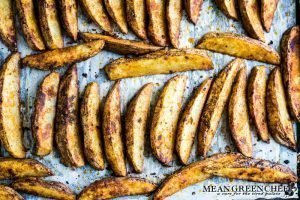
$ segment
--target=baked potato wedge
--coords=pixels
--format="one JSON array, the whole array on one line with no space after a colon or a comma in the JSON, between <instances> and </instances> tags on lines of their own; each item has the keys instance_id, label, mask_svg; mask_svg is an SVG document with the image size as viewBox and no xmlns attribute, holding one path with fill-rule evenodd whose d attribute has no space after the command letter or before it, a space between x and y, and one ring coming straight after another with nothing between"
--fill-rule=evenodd
<instances>
[{"instance_id":1,"label":"baked potato wedge","mask_svg":"<svg viewBox=\"0 0 300 200\"><path fill-rule=\"evenodd\" d=\"M266 44L262 42L240 35L234 33L226 32L221 33L215 32L211 32L204 35L200 40L196 48L204 49L219 53L221 53L233 56L250 60L254 60L258 61L277 65L280 64L280 56L276 51Z\"/></svg>"},{"instance_id":2,"label":"baked potato wedge","mask_svg":"<svg viewBox=\"0 0 300 200\"><path fill-rule=\"evenodd\" d=\"M120 54L125 55L130 55L134 54L135 55L139 55L149 53L160 50L164 47L157 46L141 41L129 40L100 34L94 33L90 33L84 32L86 33L81 32L83 33L80 33L80 37L86 42L93 40L102 40L105 42L104 49L110 51Z\"/></svg>"},{"instance_id":3,"label":"baked potato wedge","mask_svg":"<svg viewBox=\"0 0 300 200\"><path fill-rule=\"evenodd\" d=\"M260 139L265 142L269 143L270 139L269 134L267 123L266 104L266 91L267 83L266 68L263 66L257 66L253 68L252 69L248 82L247 91L248 106L250 115L253 123L256 129L257 134L259 138Z\"/></svg>"},{"instance_id":4,"label":"baked potato wedge","mask_svg":"<svg viewBox=\"0 0 300 200\"><path fill-rule=\"evenodd\" d=\"M244 28L249 35L251 37L260 41L265 42L265 38L262 24L260 18L260 13L259 9L258 0L238 0L238 2L240 13Z\"/></svg>"},{"instance_id":5,"label":"baked potato wedge","mask_svg":"<svg viewBox=\"0 0 300 200\"><path fill-rule=\"evenodd\" d=\"M269 32L271 27L275 12L277 8L278 2L280 0L261 0L260 16L261 21L264 28L267 32Z\"/></svg>"},{"instance_id":6,"label":"baked potato wedge","mask_svg":"<svg viewBox=\"0 0 300 200\"><path fill-rule=\"evenodd\" d=\"M9 179L13 179L29 177L43 177L50 176L54 175L51 170L41 163L35 160L31 159L24 159L4 158L0 158L0 180Z\"/></svg>"},{"instance_id":7,"label":"baked potato wedge","mask_svg":"<svg viewBox=\"0 0 300 200\"><path fill-rule=\"evenodd\" d=\"M61 162L67 166L75 167L79 167L84 166L85 162L84 161L82 146L80 139L80 131L78 115L78 103L79 99L78 88L78 80L77 69L76 65L72 65L66 72L60 83L58 92L57 109L55 121L56 129L55 137L57 146L61 157Z\"/></svg>"},{"instance_id":8,"label":"baked potato wedge","mask_svg":"<svg viewBox=\"0 0 300 200\"><path fill-rule=\"evenodd\" d=\"M128 30L126 18L126 9L125 0L104 0L105 6L108 13L116 24L117 24L120 29L122 33L127 34L128 32Z\"/></svg>"},{"instance_id":9,"label":"baked potato wedge","mask_svg":"<svg viewBox=\"0 0 300 200\"><path fill-rule=\"evenodd\" d=\"M152 93L153 87L153 83L145 84L131 101L129 105L127 110L125 123L126 141L126 145L127 155L129 160L133 167L134 171L140 173L143 171L144 159L145 133L146 135L147 121L148 117L150 108L150 104Z\"/></svg>"},{"instance_id":10,"label":"baked potato wedge","mask_svg":"<svg viewBox=\"0 0 300 200\"><path fill-rule=\"evenodd\" d=\"M103 0L80 0L82 6L85 12L88 16L91 19L97 24L99 25L101 29L107 33L112 35L113 34L113 30L112 25L109 19L108 14L105 9Z\"/></svg>"},{"instance_id":11,"label":"baked potato wedge","mask_svg":"<svg viewBox=\"0 0 300 200\"><path fill-rule=\"evenodd\" d=\"M208 78L196 89L193 96L186 106L182 115L179 121L177 133L176 146L176 151L179 158L182 164L186 165L188 162L196 134L197 129L202 110L204 106L212 81L212 79Z\"/></svg>"},{"instance_id":12,"label":"baked potato wedge","mask_svg":"<svg viewBox=\"0 0 300 200\"><path fill-rule=\"evenodd\" d=\"M37 178L27 178L23 179L20 179L13 182L11 186L16 190L42 197L55 199L66 200L75 200L76 196L74 192L67 186L62 183L54 181L47 181Z\"/></svg>"},{"instance_id":13,"label":"baked potato wedge","mask_svg":"<svg viewBox=\"0 0 300 200\"><path fill-rule=\"evenodd\" d=\"M7 186L3 185L0 185L0 199L13 200L24 200L24 199L21 195L11 188Z\"/></svg>"},{"instance_id":14,"label":"baked potato wedge","mask_svg":"<svg viewBox=\"0 0 300 200\"><path fill-rule=\"evenodd\" d=\"M284 145L292 150L296 151L296 143L295 139L293 126L288 112L287 106L281 74L280 69L277 67L272 70L272 71L269 77L267 85L267 115L269 130L276 141L280 144Z\"/></svg>"},{"instance_id":15,"label":"baked potato wedge","mask_svg":"<svg viewBox=\"0 0 300 200\"><path fill-rule=\"evenodd\" d=\"M23 158L26 156L26 152L25 148L23 144L23 137L22 118L20 108L20 53L14 53L8 57L4 63L0 71L0 136L1 144L12 157L19 158Z\"/></svg>"},{"instance_id":16,"label":"baked potato wedge","mask_svg":"<svg viewBox=\"0 0 300 200\"><path fill-rule=\"evenodd\" d=\"M38 21L35 10L34 0L15 0L17 10L21 27L26 41L29 47L34 50L45 50L45 46L41 32L39 28Z\"/></svg>"},{"instance_id":17,"label":"baked potato wedge","mask_svg":"<svg viewBox=\"0 0 300 200\"><path fill-rule=\"evenodd\" d=\"M104 45L104 42L101 40L97 40L93 41L77 45L63 48L45 51L41 53L32 55L29 55L22 59L22 63L23 65L42 70L49 70L56 69L62 66L73 63L86 60L91 57L95 56L96 54L100 52Z\"/></svg>"},{"instance_id":18,"label":"baked potato wedge","mask_svg":"<svg viewBox=\"0 0 300 200\"><path fill-rule=\"evenodd\" d=\"M215 2L218 7L227 17L232 19L234 20L238 20L239 16L238 18L237 5L236 6L237 2L236 0L215 0Z\"/></svg>"},{"instance_id":19,"label":"baked potato wedge","mask_svg":"<svg viewBox=\"0 0 300 200\"><path fill-rule=\"evenodd\" d=\"M143 40L146 40L147 38L146 25L146 2L143 0L126 0L126 12L127 20L128 24L131 29L137 36Z\"/></svg>"},{"instance_id":20,"label":"baked potato wedge","mask_svg":"<svg viewBox=\"0 0 300 200\"><path fill-rule=\"evenodd\" d=\"M183 97L185 90L187 80L187 76L175 76L169 80L165 85L159 97L155 107L151 125L150 136L150 140L152 151L154 155L161 163L165 165L169 165L173 160L173 154L175 146L177 124L181 110Z\"/></svg>"},{"instance_id":21,"label":"baked potato wedge","mask_svg":"<svg viewBox=\"0 0 300 200\"><path fill-rule=\"evenodd\" d=\"M77 40L78 26L78 21L77 17L78 13L77 3L76 0L58 0L59 7L60 9L62 25L63 25L66 31L67 35L73 39L75 41Z\"/></svg>"},{"instance_id":22,"label":"baked potato wedge","mask_svg":"<svg viewBox=\"0 0 300 200\"><path fill-rule=\"evenodd\" d=\"M300 26L294 26L286 31L283 36L281 43L282 65L284 85L285 85L286 91L287 100L291 116L296 120L300 122L300 66Z\"/></svg>"},{"instance_id":23,"label":"baked potato wedge","mask_svg":"<svg viewBox=\"0 0 300 200\"><path fill-rule=\"evenodd\" d=\"M120 58L110 63L105 66L105 70L110 80L114 80L124 78L144 76L148 75L163 74L193 70L208 70L213 69L213 64L211 60L207 55L205 51L200 51L196 49L173 49L171 50L161 50L156 52L150 53L146 55L135 58Z\"/></svg>"},{"instance_id":24,"label":"baked potato wedge","mask_svg":"<svg viewBox=\"0 0 300 200\"><path fill-rule=\"evenodd\" d=\"M154 191L157 187L157 185L148 181L145 179L129 177L116 177L112 178L105 178L94 182L84 189L79 195L78 200L102 199L111 199L119 197L128 196L138 195L149 194Z\"/></svg>"},{"instance_id":25,"label":"baked potato wedge","mask_svg":"<svg viewBox=\"0 0 300 200\"><path fill-rule=\"evenodd\" d=\"M199 16L200 15L200 11L203 3L203 0L185 0L185 8L188 16L192 23L196 24Z\"/></svg>"},{"instance_id":26,"label":"baked potato wedge","mask_svg":"<svg viewBox=\"0 0 300 200\"><path fill-rule=\"evenodd\" d=\"M109 93L106 99L104 107L103 116L103 123L102 123L104 143L106 158L116 176L127 176L126 164L122 139L122 128L121 119L120 96L120 83L121 82L117 81L112 88Z\"/></svg>"},{"instance_id":27,"label":"baked potato wedge","mask_svg":"<svg viewBox=\"0 0 300 200\"><path fill-rule=\"evenodd\" d=\"M104 160L104 156L102 150L102 144L100 118L100 104L101 104L100 100L99 87L96 82L92 82L87 85L84 93L80 111L81 117L81 123L83 131L84 137L84 153L86 158L90 165L96 169L103 170L105 166Z\"/></svg>"},{"instance_id":28,"label":"baked potato wedge","mask_svg":"<svg viewBox=\"0 0 300 200\"><path fill-rule=\"evenodd\" d=\"M40 0L36 3L38 3L39 16L39 20L42 34L45 42L45 45L50 49L62 48L64 45L63 37L58 16L59 15L56 6L56 1L54 0L44 0L40 1Z\"/></svg>"},{"instance_id":29,"label":"baked potato wedge","mask_svg":"<svg viewBox=\"0 0 300 200\"><path fill-rule=\"evenodd\" d=\"M35 143L35 154L39 156L45 156L51 153L53 148L54 128L54 123L56 110L57 96L59 84L60 76L58 72L53 72L46 76L40 85L37 94L35 102L35 110L32 119L32 135L34 139Z\"/></svg>"},{"instance_id":30,"label":"baked potato wedge","mask_svg":"<svg viewBox=\"0 0 300 200\"><path fill-rule=\"evenodd\" d=\"M166 16L168 28L168 31L170 42L174 48L179 48L180 27L180 25L182 17L182 12L183 2L180 0L169 0L167 1L166 10Z\"/></svg>"},{"instance_id":31,"label":"baked potato wedge","mask_svg":"<svg viewBox=\"0 0 300 200\"><path fill-rule=\"evenodd\" d=\"M166 18L166 14L165 13L166 9L165 4L166 6L166 0L146 0L146 8L148 16L148 21L149 19L147 31L148 29L148 36L152 43L153 43L160 46L168 46L169 42L167 30Z\"/></svg>"},{"instance_id":32,"label":"baked potato wedge","mask_svg":"<svg viewBox=\"0 0 300 200\"><path fill-rule=\"evenodd\" d=\"M14 51L17 49L17 45L16 32L14 18L14 7L13 0L2 0L0 3L0 8L1 12L0 19L0 37L1 39L4 43L10 50Z\"/></svg>"},{"instance_id":33,"label":"baked potato wedge","mask_svg":"<svg viewBox=\"0 0 300 200\"><path fill-rule=\"evenodd\" d=\"M210 149L212 141L216 131L224 109L229 99L231 88L233 84L236 75L240 67L246 66L244 60L240 59L235 59L229 63L227 67L222 70L215 79L211 87L203 110L201 115L199 124L198 141L198 151L201 156L205 157Z\"/></svg>"},{"instance_id":34,"label":"baked potato wedge","mask_svg":"<svg viewBox=\"0 0 300 200\"><path fill-rule=\"evenodd\" d=\"M229 125L232 137L235 143L238 150L244 155L248 157L252 157L253 153L252 142L252 136L250 128L247 105L246 97L247 89L247 68L243 66L239 71L236 77L231 93L228 106L228 115Z\"/></svg>"}]
</instances>

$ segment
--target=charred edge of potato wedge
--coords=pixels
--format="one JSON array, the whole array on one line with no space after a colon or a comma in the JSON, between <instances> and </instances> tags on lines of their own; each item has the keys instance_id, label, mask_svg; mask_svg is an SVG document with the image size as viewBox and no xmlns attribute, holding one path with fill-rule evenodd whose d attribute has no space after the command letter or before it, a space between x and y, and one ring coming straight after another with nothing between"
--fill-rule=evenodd
<instances>
[{"instance_id":1,"label":"charred edge of potato wedge","mask_svg":"<svg viewBox=\"0 0 300 200\"><path fill-rule=\"evenodd\" d=\"M126 19L126 15L125 0L104 0L105 5L106 9L113 20L117 25L120 29L122 33L126 34L128 33L128 29Z\"/></svg>"},{"instance_id":2,"label":"charred edge of potato wedge","mask_svg":"<svg viewBox=\"0 0 300 200\"><path fill-rule=\"evenodd\" d=\"M215 2L219 9L228 17L234 20L238 20L239 19L237 7L237 1L235 0L215 0Z\"/></svg>"},{"instance_id":3,"label":"charred edge of potato wedge","mask_svg":"<svg viewBox=\"0 0 300 200\"><path fill-rule=\"evenodd\" d=\"M190 20L193 24L196 24L199 16L200 14L201 9L203 2L203 0L185 0L185 6L187 14Z\"/></svg>"},{"instance_id":4,"label":"charred edge of potato wedge","mask_svg":"<svg viewBox=\"0 0 300 200\"><path fill-rule=\"evenodd\" d=\"M181 1L175 0L168 0L166 6L166 16L168 28L168 31L170 42L173 46L175 48L179 48L180 27L180 25L182 17L182 12L183 2L180 0Z\"/></svg>"},{"instance_id":5,"label":"charred edge of potato wedge","mask_svg":"<svg viewBox=\"0 0 300 200\"><path fill-rule=\"evenodd\" d=\"M65 30L66 30L68 36L72 38L75 42L77 40L78 28L78 22L77 18L78 12L77 4L76 0L58 0L58 3L62 20L61 20Z\"/></svg>"},{"instance_id":6,"label":"charred edge of potato wedge","mask_svg":"<svg viewBox=\"0 0 300 200\"><path fill-rule=\"evenodd\" d=\"M5 199L20 200L24 200L24 198L18 193L13 189L9 187L4 185L0 185L0 199Z\"/></svg>"},{"instance_id":7,"label":"charred edge of potato wedge","mask_svg":"<svg viewBox=\"0 0 300 200\"><path fill-rule=\"evenodd\" d=\"M103 170L105 166L104 160L104 156L102 150L102 141L100 127L101 127L100 120L100 104L101 104L100 100L99 87L96 82L92 82L87 85L85 89L82 102L80 111L81 117L81 121L84 137L84 153L86 158L90 165L96 169Z\"/></svg>"},{"instance_id":8,"label":"charred edge of potato wedge","mask_svg":"<svg viewBox=\"0 0 300 200\"><path fill-rule=\"evenodd\" d=\"M275 12L277 8L278 2L280 0L261 0L260 11L260 18L263 26L266 31L269 32L271 27Z\"/></svg>"},{"instance_id":9,"label":"charred edge of potato wedge","mask_svg":"<svg viewBox=\"0 0 300 200\"><path fill-rule=\"evenodd\" d=\"M27 66L41 70L49 70L56 69L65 65L77 62L86 60L91 57L95 56L96 54L100 52L104 45L104 42L101 40L97 40L89 42L73 46L71 46L59 49L49 50L38 54L30 55L29 55L22 59L22 62L23 66Z\"/></svg>"},{"instance_id":10,"label":"charred edge of potato wedge","mask_svg":"<svg viewBox=\"0 0 300 200\"><path fill-rule=\"evenodd\" d=\"M58 72L53 72L46 76L40 85L38 90L37 95L35 102L35 108L34 113L32 119L32 133L35 143L35 154L39 156L45 156L51 153L53 148L54 126L55 117L56 109L57 95L59 84L60 76Z\"/></svg>"},{"instance_id":11,"label":"charred edge of potato wedge","mask_svg":"<svg viewBox=\"0 0 300 200\"><path fill-rule=\"evenodd\" d=\"M54 181L47 181L37 178L23 178L25 179L20 179L15 181L12 183L12 187L16 190L35 195L47 198L61 199L68 200L75 200L76 196L74 192L68 187L62 183Z\"/></svg>"},{"instance_id":12,"label":"charred edge of potato wedge","mask_svg":"<svg viewBox=\"0 0 300 200\"><path fill-rule=\"evenodd\" d=\"M79 195L78 200L101 199L108 199L120 197L125 196L141 195L145 194L149 194L154 191L157 187L157 185L148 181L145 179L129 177L120 177L118 178L106 178L96 181L84 189Z\"/></svg>"}]
</instances>

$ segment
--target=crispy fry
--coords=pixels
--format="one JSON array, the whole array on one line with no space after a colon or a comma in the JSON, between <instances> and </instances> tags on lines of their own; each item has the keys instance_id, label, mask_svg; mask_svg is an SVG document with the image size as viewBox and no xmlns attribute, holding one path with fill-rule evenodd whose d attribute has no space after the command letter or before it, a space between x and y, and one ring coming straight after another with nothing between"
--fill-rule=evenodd
<instances>
[{"instance_id":1,"label":"crispy fry","mask_svg":"<svg viewBox=\"0 0 300 200\"><path fill-rule=\"evenodd\" d=\"M0 199L13 200L24 200L24 198L18 193L16 191L9 187L4 185L0 185Z\"/></svg>"},{"instance_id":2,"label":"crispy fry","mask_svg":"<svg viewBox=\"0 0 300 200\"><path fill-rule=\"evenodd\" d=\"M275 12L277 8L278 2L278 0L261 0L261 9L260 16L262 23L263 26L266 31L269 32L271 27Z\"/></svg>"},{"instance_id":3,"label":"crispy fry","mask_svg":"<svg viewBox=\"0 0 300 200\"><path fill-rule=\"evenodd\" d=\"M68 36L71 37L75 42L77 39L78 27L77 12L78 12L77 8L77 4L76 0L58 0L60 11L62 18L62 23L66 31Z\"/></svg>"},{"instance_id":4,"label":"crispy fry","mask_svg":"<svg viewBox=\"0 0 300 200\"><path fill-rule=\"evenodd\" d=\"M126 34L128 33L128 29L126 19L126 15L125 0L104 0L105 5L106 9L113 20L118 26L120 29L122 33Z\"/></svg>"},{"instance_id":5,"label":"crispy fry","mask_svg":"<svg viewBox=\"0 0 300 200\"><path fill-rule=\"evenodd\" d=\"M236 0L215 0L215 2L219 9L228 17L235 20L238 20L237 5L235 4L237 4Z\"/></svg>"},{"instance_id":6,"label":"crispy fry","mask_svg":"<svg viewBox=\"0 0 300 200\"><path fill-rule=\"evenodd\" d=\"M144 40L148 39L147 38L146 25L146 2L143 0L126 0L126 8L127 20L128 24L134 33L140 38Z\"/></svg>"},{"instance_id":7,"label":"crispy fry","mask_svg":"<svg viewBox=\"0 0 300 200\"><path fill-rule=\"evenodd\" d=\"M186 11L190 20L195 24L196 24L198 19L203 2L203 0L185 0L185 5Z\"/></svg>"},{"instance_id":8,"label":"crispy fry","mask_svg":"<svg viewBox=\"0 0 300 200\"><path fill-rule=\"evenodd\" d=\"M168 30L170 42L175 48L179 48L180 27L180 25L182 17L182 10L183 4L181 0L169 0L167 1L166 12L166 17L168 26Z\"/></svg>"}]
</instances>

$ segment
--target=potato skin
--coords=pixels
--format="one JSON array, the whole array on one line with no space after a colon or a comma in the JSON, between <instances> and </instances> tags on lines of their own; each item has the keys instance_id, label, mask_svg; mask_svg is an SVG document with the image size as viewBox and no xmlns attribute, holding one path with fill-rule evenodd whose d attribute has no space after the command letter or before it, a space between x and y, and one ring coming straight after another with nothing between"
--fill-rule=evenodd
<instances>
[{"instance_id":1,"label":"potato skin","mask_svg":"<svg viewBox=\"0 0 300 200\"><path fill-rule=\"evenodd\" d=\"M100 104L101 104L100 100L99 87L96 82L92 82L86 86L81 105L81 122L83 130L84 138L84 153L86 158L90 165L96 169L103 170L105 166L104 160L104 156L102 150L102 142L100 129L101 125L100 120Z\"/></svg>"},{"instance_id":2,"label":"potato skin","mask_svg":"<svg viewBox=\"0 0 300 200\"><path fill-rule=\"evenodd\" d=\"M203 2L203 0L185 0L185 6L187 14L192 23L196 24L198 19Z\"/></svg>"},{"instance_id":3,"label":"potato skin","mask_svg":"<svg viewBox=\"0 0 300 200\"><path fill-rule=\"evenodd\" d=\"M148 117L150 108L150 104L152 93L153 87L153 83L145 84L131 101L128 107L126 115L125 127L126 137L126 145L128 158L134 168L135 172L140 173L143 171L144 159L145 133L146 135L147 121Z\"/></svg>"},{"instance_id":4,"label":"potato skin","mask_svg":"<svg viewBox=\"0 0 300 200\"><path fill-rule=\"evenodd\" d=\"M57 110L55 122L56 122L56 133L55 137L57 146L61 157L61 162L67 166L76 167L81 167L85 165L84 159L83 155L82 144L80 140L80 131L78 115L78 103L79 99L78 88L78 82L77 69L76 65L72 65L66 72L60 83L59 88L57 104Z\"/></svg>"},{"instance_id":5,"label":"potato skin","mask_svg":"<svg viewBox=\"0 0 300 200\"><path fill-rule=\"evenodd\" d=\"M255 126L259 139L267 143L271 142L270 141L269 133L267 124L266 103L266 88L267 83L266 70L264 66L257 66L252 69L248 82L247 91L248 89L247 99L248 97L248 105L249 111L252 121Z\"/></svg>"},{"instance_id":6,"label":"potato skin","mask_svg":"<svg viewBox=\"0 0 300 200\"><path fill-rule=\"evenodd\" d=\"M122 132L120 102L120 83L121 82L117 81L112 88L109 93L106 99L104 107L103 116L103 123L102 123L104 143L106 158L116 176L125 176L127 175L123 144L122 139Z\"/></svg>"},{"instance_id":7,"label":"potato skin","mask_svg":"<svg viewBox=\"0 0 300 200\"><path fill-rule=\"evenodd\" d=\"M278 0L261 0L261 6L260 18L263 26L266 31L269 32L271 27L275 12L277 8L278 2Z\"/></svg>"},{"instance_id":8,"label":"potato skin","mask_svg":"<svg viewBox=\"0 0 300 200\"><path fill-rule=\"evenodd\" d=\"M66 30L68 36L70 37L75 41L77 40L78 26L77 14L78 14L77 4L76 0L58 0L58 2L60 10L62 22L63 25L65 30Z\"/></svg>"},{"instance_id":9,"label":"potato skin","mask_svg":"<svg viewBox=\"0 0 300 200\"><path fill-rule=\"evenodd\" d=\"M53 148L54 126L54 121L56 110L57 96L60 78L59 73L53 72L46 76L40 85L37 94L35 102L35 110L32 119L32 135L34 139L35 143L35 154L39 156L45 156L51 153Z\"/></svg>"},{"instance_id":10,"label":"potato skin","mask_svg":"<svg viewBox=\"0 0 300 200\"><path fill-rule=\"evenodd\" d=\"M218 7L227 17L232 19L234 20L238 20L239 16L238 18L237 7L237 1L235 0L215 0L215 2Z\"/></svg>"},{"instance_id":11,"label":"potato skin","mask_svg":"<svg viewBox=\"0 0 300 200\"><path fill-rule=\"evenodd\" d=\"M267 85L267 115L269 130L274 138L278 143L283 145L296 152L296 144L293 127L287 108L287 104L284 91L280 70L277 66L272 71L269 77Z\"/></svg>"},{"instance_id":12,"label":"potato skin","mask_svg":"<svg viewBox=\"0 0 300 200\"><path fill-rule=\"evenodd\" d=\"M300 66L300 26L294 26L286 31L283 36L281 42L282 67L283 75L284 85L286 89L286 95L290 113L293 118L294 119L300 122Z\"/></svg>"},{"instance_id":13,"label":"potato skin","mask_svg":"<svg viewBox=\"0 0 300 200\"><path fill-rule=\"evenodd\" d=\"M126 15L125 0L104 0L105 6L108 13L116 24L117 24L120 29L122 33L126 34L128 33L128 29L126 19Z\"/></svg>"},{"instance_id":14,"label":"potato skin","mask_svg":"<svg viewBox=\"0 0 300 200\"><path fill-rule=\"evenodd\" d=\"M168 31L170 42L173 46L175 48L179 48L180 27L180 25L182 17L182 10L183 4L181 0L180 1L176 0L167 0L166 12L166 16L168 27Z\"/></svg>"},{"instance_id":15,"label":"potato skin","mask_svg":"<svg viewBox=\"0 0 300 200\"><path fill-rule=\"evenodd\" d=\"M3 185L0 185L0 199L15 200L24 200L24 199L21 195L11 188L7 186Z\"/></svg>"}]
</instances>

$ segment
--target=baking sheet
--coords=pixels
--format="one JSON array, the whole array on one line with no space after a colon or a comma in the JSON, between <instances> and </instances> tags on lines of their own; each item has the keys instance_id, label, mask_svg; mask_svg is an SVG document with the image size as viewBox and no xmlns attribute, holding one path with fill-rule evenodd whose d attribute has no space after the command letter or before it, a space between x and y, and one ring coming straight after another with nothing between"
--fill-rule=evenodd
<instances>
[{"instance_id":1,"label":"baking sheet","mask_svg":"<svg viewBox=\"0 0 300 200\"><path fill-rule=\"evenodd\" d=\"M31 124L30 119L32 112L37 86L48 72L40 71L28 68L23 68L21 80L21 95L23 118L23 124L25 132L25 137L26 146L29 150L27 156L39 160L54 171L55 176L45 179L59 181L65 183L77 193L78 193L86 186L98 179L111 176L113 172L108 168L103 171L98 171L93 169L88 165L79 169L72 169L60 164L59 157L57 151L42 159L31 155L32 147L30 128ZM245 33L240 22L235 22L227 18L217 9L212 0L205 0L203 5L200 17L196 26L188 22L185 12L181 25L181 32L180 47L193 47L199 38L208 31L230 31L243 34ZM251 193L247 194L208 192L203 192L205 186L260 185L265 186L269 184L250 183L245 181L231 180L223 178L214 178L189 187L177 193L168 199L248 199L282 197L298 197L297 191L293 190L293 196L287 196L284 192L279 194L271 195L264 194L260 195ZM102 68L111 60L121 56L104 50L100 54L84 62L78 64L78 70L80 90L81 93L88 82L95 81L99 83L101 99L106 96L113 82L108 80ZM279 2L272 27L270 33L266 33L266 42L279 51L279 43L282 33L288 28L296 24L295 13L295 0L285 0ZM254 157L273 161L288 165L296 173L297 159L297 154L278 144L272 138L269 145L257 140L256 134L252 126L254 149ZM159 75L127 79L121 81L121 92L122 114L126 110L126 106L128 102L142 85L149 82L155 83L154 93L151 105L152 110L158 94L165 82L176 74ZM131 167L128 165L129 176L146 178L154 182L158 183L168 175L181 167L176 158L171 167L164 167L151 155L149 140L147 139L145 158L145 167L142 174L134 174ZM213 59L215 69L207 72L197 71L192 72L178 73L188 76L188 82L185 97L185 101L191 94L192 90L208 77L212 76L220 71L233 57L212 53L208 53ZM231 140L225 112L213 141L209 155L221 152L235 151L236 150ZM99 28L82 14L81 9L79 12L79 31L101 32ZM26 44L18 29L18 45L19 50L23 56L34 53ZM1 63L9 54L8 49L0 42L0 59ZM134 35L130 33L126 35L118 33L120 37L131 39L137 39ZM261 63L247 61L248 71L250 71L252 67ZM192 153L190 163L199 159L195 155L195 147ZM136 197L127 197L124 199L148 199L149 197L141 196ZM28 199L42 199L40 198L23 194ZM70 45L70 41L66 38L65 43ZM8 154L2 149L2 156ZM58 71L63 74L65 68ZM119 32L116 26L114 31Z\"/></svg>"}]
</instances>

